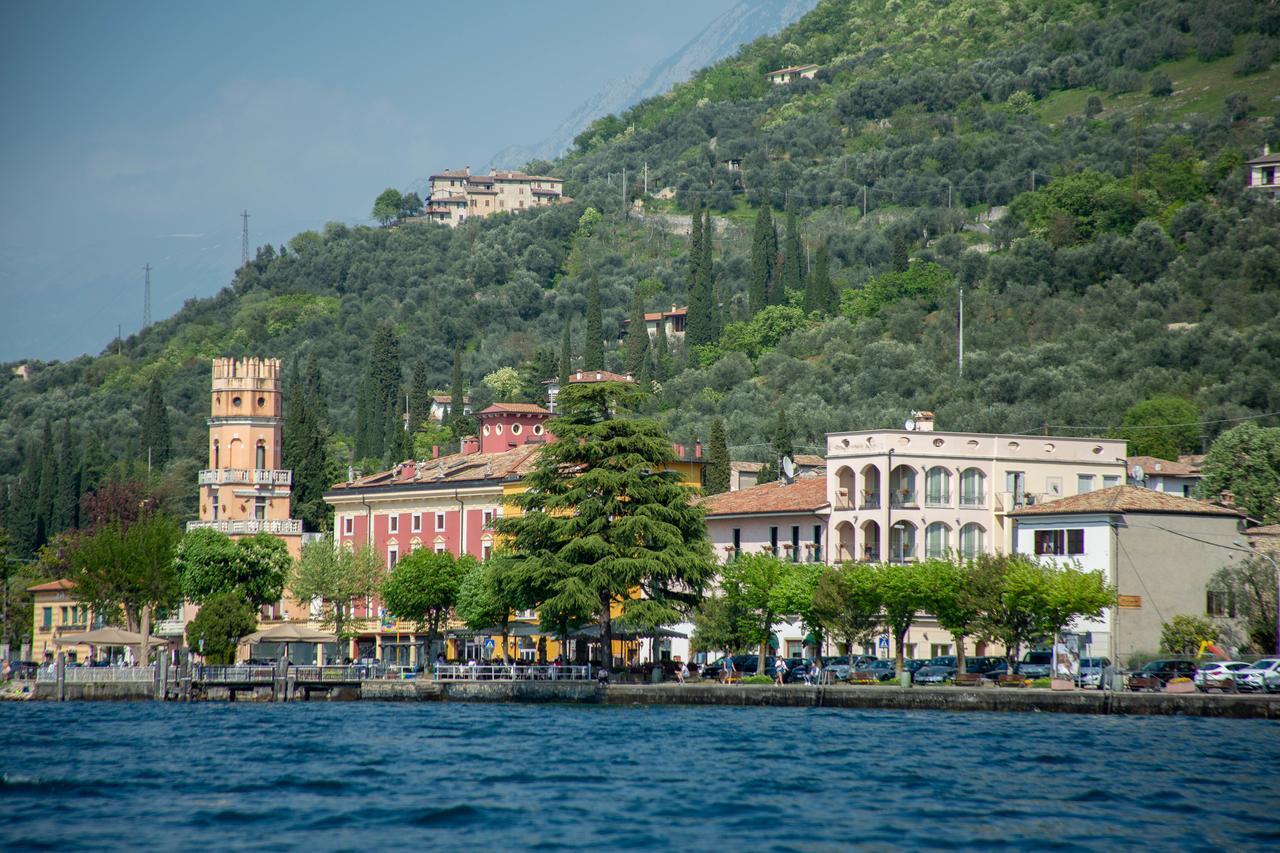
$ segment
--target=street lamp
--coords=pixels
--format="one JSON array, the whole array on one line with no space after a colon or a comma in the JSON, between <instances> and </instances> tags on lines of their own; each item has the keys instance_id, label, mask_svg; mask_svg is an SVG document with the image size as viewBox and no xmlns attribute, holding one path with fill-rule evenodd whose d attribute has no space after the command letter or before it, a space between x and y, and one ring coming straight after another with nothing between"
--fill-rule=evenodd
<instances>
[{"instance_id":1,"label":"street lamp","mask_svg":"<svg viewBox=\"0 0 1280 853\"><path fill-rule=\"evenodd\" d=\"M891 529L899 531L899 563L905 563L905 533L908 526L907 522L903 521L899 521L893 525Z\"/></svg>"},{"instance_id":2,"label":"street lamp","mask_svg":"<svg viewBox=\"0 0 1280 853\"><path fill-rule=\"evenodd\" d=\"M1236 550L1246 553L1259 555L1269 560L1276 574L1277 582L1276 627L1276 637L1275 652L1280 657L1280 566L1275 557L1266 552L1253 547L1246 547L1238 540L1233 540L1233 546L1230 550Z\"/></svg>"}]
</instances>

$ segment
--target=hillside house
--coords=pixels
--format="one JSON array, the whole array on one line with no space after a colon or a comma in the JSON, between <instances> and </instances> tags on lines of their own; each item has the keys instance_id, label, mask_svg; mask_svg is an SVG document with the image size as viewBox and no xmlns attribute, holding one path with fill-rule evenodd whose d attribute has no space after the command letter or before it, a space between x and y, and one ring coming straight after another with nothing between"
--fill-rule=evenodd
<instances>
[{"instance_id":1,"label":"hillside house","mask_svg":"<svg viewBox=\"0 0 1280 853\"><path fill-rule=\"evenodd\" d=\"M669 311L648 312L644 316L647 330L651 339L656 338L660 326L669 341L678 338L682 339L685 332L687 313L687 308L682 308L672 305ZM630 322L629 318L623 321L623 335Z\"/></svg>"},{"instance_id":2,"label":"hillside house","mask_svg":"<svg viewBox=\"0 0 1280 853\"><path fill-rule=\"evenodd\" d=\"M1263 156L1247 161L1247 188L1268 194L1271 198L1280 198L1280 155L1270 152L1269 146L1264 146Z\"/></svg>"},{"instance_id":3,"label":"hillside house","mask_svg":"<svg viewBox=\"0 0 1280 853\"><path fill-rule=\"evenodd\" d=\"M1149 456L1132 456L1126 458L1129 485L1191 498L1202 476L1198 466L1179 461L1171 461Z\"/></svg>"},{"instance_id":4,"label":"hillside house","mask_svg":"<svg viewBox=\"0 0 1280 853\"><path fill-rule=\"evenodd\" d=\"M630 373L622 374L601 370L579 370L569 376L569 384L587 384L603 382L617 382L634 383L635 379ZM555 412L557 398L561 390L560 379L557 377L543 381L547 391L548 408L551 412Z\"/></svg>"},{"instance_id":5,"label":"hillside house","mask_svg":"<svg viewBox=\"0 0 1280 853\"><path fill-rule=\"evenodd\" d=\"M765 75L768 80L775 85L785 85L803 79L813 79L819 67L815 63L778 69L770 72Z\"/></svg>"},{"instance_id":6,"label":"hillside house","mask_svg":"<svg viewBox=\"0 0 1280 853\"><path fill-rule=\"evenodd\" d=\"M469 165L462 170L448 170L430 177L430 196L424 211L424 218L454 226L470 217L481 217L508 211L515 211L570 201L563 193L563 180L555 177L534 175L508 170L493 170L487 175L472 174Z\"/></svg>"}]
</instances>

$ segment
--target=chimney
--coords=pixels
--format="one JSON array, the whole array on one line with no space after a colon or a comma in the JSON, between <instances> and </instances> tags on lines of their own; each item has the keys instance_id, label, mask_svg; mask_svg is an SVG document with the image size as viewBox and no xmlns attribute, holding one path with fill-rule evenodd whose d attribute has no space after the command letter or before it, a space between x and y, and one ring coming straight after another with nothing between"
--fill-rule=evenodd
<instances>
[{"instance_id":1,"label":"chimney","mask_svg":"<svg viewBox=\"0 0 1280 853\"><path fill-rule=\"evenodd\" d=\"M468 176L470 175L470 167L471 166L467 165L464 168L464 174Z\"/></svg>"},{"instance_id":2,"label":"chimney","mask_svg":"<svg viewBox=\"0 0 1280 853\"><path fill-rule=\"evenodd\" d=\"M924 432L930 432L934 430L934 413L927 411L912 412L915 423L915 431Z\"/></svg>"},{"instance_id":3,"label":"chimney","mask_svg":"<svg viewBox=\"0 0 1280 853\"><path fill-rule=\"evenodd\" d=\"M694 449L694 459L702 459L702 446L700 440L695 440Z\"/></svg>"},{"instance_id":4,"label":"chimney","mask_svg":"<svg viewBox=\"0 0 1280 853\"><path fill-rule=\"evenodd\" d=\"M1235 507L1235 500L1234 493L1229 490L1220 491L1218 503L1225 507Z\"/></svg>"},{"instance_id":5,"label":"chimney","mask_svg":"<svg viewBox=\"0 0 1280 853\"><path fill-rule=\"evenodd\" d=\"M440 449L438 445L432 445L432 459L438 459L440 455Z\"/></svg>"},{"instance_id":6,"label":"chimney","mask_svg":"<svg viewBox=\"0 0 1280 853\"><path fill-rule=\"evenodd\" d=\"M478 453L480 449L480 442L478 436L467 436L461 439L461 453L468 454Z\"/></svg>"}]
</instances>

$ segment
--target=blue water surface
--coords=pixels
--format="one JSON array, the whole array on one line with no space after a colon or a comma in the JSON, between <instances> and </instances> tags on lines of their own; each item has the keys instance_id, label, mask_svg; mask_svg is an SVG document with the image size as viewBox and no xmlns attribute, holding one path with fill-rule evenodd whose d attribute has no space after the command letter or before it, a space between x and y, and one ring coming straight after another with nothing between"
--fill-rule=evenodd
<instances>
[{"instance_id":1,"label":"blue water surface","mask_svg":"<svg viewBox=\"0 0 1280 853\"><path fill-rule=\"evenodd\" d=\"M466 849L604 849L791 850L972 848L1275 850L1280 844L1280 724L1268 721L1019 714L831 710L827 709L340 703L253 704L47 703L0 703L0 849Z\"/></svg>"}]
</instances>

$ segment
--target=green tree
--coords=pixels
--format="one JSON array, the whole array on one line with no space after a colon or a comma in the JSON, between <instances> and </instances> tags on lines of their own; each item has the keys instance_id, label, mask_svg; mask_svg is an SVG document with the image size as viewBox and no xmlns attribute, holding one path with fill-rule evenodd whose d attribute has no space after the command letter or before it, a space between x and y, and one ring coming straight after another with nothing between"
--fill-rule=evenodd
<instances>
[{"instance_id":1,"label":"green tree","mask_svg":"<svg viewBox=\"0 0 1280 853\"><path fill-rule=\"evenodd\" d=\"M313 356L304 373L295 359L285 394L285 420L282 438L282 453L284 465L293 471L291 502L294 515L302 519L312 531L326 530L333 513L322 497L331 484L328 454L329 433L327 419L327 406L321 384L319 368Z\"/></svg>"},{"instance_id":2,"label":"green tree","mask_svg":"<svg viewBox=\"0 0 1280 853\"><path fill-rule=\"evenodd\" d=\"M1249 420L1223 433L1215 440L1201 465L1202 478L1197 490L1202 498L1214 499L1224 491L1232 492L1236 505L1250 516L1268 523L1280 521L1280 427L1261 427Z\"/></svg>"},{"instance_id":3,"label":"green tree","mask_svg":"<svg viewBox=\"0 0 1280 853\"><path fill-rule=\"evenodd\" d=\"M1168 621L1162 622L1160 646L1160 651L1174 654L1193 655L1198 654L1202 642L1216 643L1220 641L1220 629L1211 621L1201 617L1184 614L1176 614Z\"/></svg>"},{"instance_id":4,"label":"green tree","mask_svg":"<svg viewBox=\"0 0 1280 853\"><path fill-rule=\"evenodd\" d=\"M829 250L824 242L818 248L812 274L806 278L802 308L806 313L815 312L830 314L838 308L839 296L830 276L830 265Z\"/></svg>"},{"instance_id":5,"label":"green tree","mask_svg":"<svg viewBox=\"0 0 1280 853\"><path fill-rule=\"evenodd\" d=\"M1090 95L1086 102L1085 113L1086 117L1091 119L1103 112L1103 105L1101 99L1098 95Z\"/></svg>"},{"instance_id":6,"label":"green tree","mask_svg":"<svg viewBox=\"0 0 1280 853\"><path fill-rule=\"evenodd\" d=\"M714 570L702 512L676 472L664 469L674 460L670 441L655 421L625 415L626 409L643 397L632 385L610 382L566 386L558 401L559 416L548 425L557 440L540 448L533 471L525 478L529 488L514 499L524 514L498 519L496 531L509 538L509 557L518 574L541 579L531 585L540 607L561 614L595 612L606 656L612 654L612 607L619 602L629 619L633 609L652 625L664 610L667 624L681 619L683 609L695 605ZM632 596L638 590L645 603L638 608Z\"/></svg>"},{"instance_id":7,"label":"green tree","mask_svg":"<svg viewBox=\"0 0 1280 853\"><path fill-rule=\"evenodd\" d=\"M1156 71L1151 74L1150 81L1150 94L1155 97L1163 97L1171 95L1173 91L1172 81L1167 74L1161 71Z\"/></svg>"},{"instance_id":8,"label":"green tree","mask_svg":"<svg viewBox=\"0 0 1280 853\"><path fill-rule=\"evenodd\" d=\"M371 341L365 380L358 402L356 445L356 458L382 457L386 451L387 421L395 415L400 394L402 368L399 341L394 328L388 323L377 328Z\"/></svg>"},{"instance_id":9,"label":"green tree","mask_svg":"<svg viewBox=\"0 0 1280 853\"><path fill-rule=\"evenodd\" d=\"M900 232L894 236L892 244L892 254L891 261L892 271L896 273L905 273L909 268L909 263L910 243L904 232Z\"/></svg>"},{"instance_id":10,"label":"green tree","mask_svg":"<svg viewBox=\"0 0 1280 853\"><path fill-rule=\"evenodd\" d=\"M301 556L288 583L288 588L295 598L304 602L319 602L322 624L331 628L341 640L353 636L353 621L353 602L374 596L378 590L386 573L385 565L375 551L368 546L355 552L344 547L335 548L332 537L327 536L304 545Z\"/></svg>"},{"instance_id":11,"label":"green tree","mask_svg":"<svg viewBox=\"0 0 1280 853\"><path fill-rule=\"evenodd\" d=\"M716 337L716 310L714 305L715 293L711 258L712 238L710 210L700 215L697 211L692 218L692 235L689 256L689 297L685 338L686 346L693 347L713 342Z\"/></svg>"},{"instance_id":12,"label":"green tree","mask_svg":"<svg viewBox=\"0 0 1280 853\"><path fill-rule=\"evenodd\" d=\"M562 335L560 356L558 366L558 380L561 387L567 386L572 375L571 327L571 320L566 320Z\"/></svg>"},{"instance_id":13,"label":"green tree","mask_svg":"<svg viewBox=\"0 0 1280 853\"><path fill-rule=\"evenodd\" d=\"M1199 412L1193 404L1183 398L1167 395L1159 395L1133 405L1124 413L1120 427L1115 432L1115 437L1127 440L1129 455L1154 457L1169 460L1176 460L1180 454L1197 451L1200 446Z\"/></svg>"},{"instance_id":14,"label":"green tree","mask_svg":"<svg viewBox=\"0 0 1280 853\"><path fill-rule=\"evenodd\" d=\"M603 370L605 366L604 359L604 339L599 282L593 277L588 284L588 297L586 319L586 337L583 347L583 370Z\"/></svg>"},{"instance_id":15,"label":"green tree","mask_svg":"<svg viewBox=\"0 0 1280 853\"><path fill-rule=\"evenodd\" d=\"M60 446L60 462L57 473L56 490L53 505L51 530L57 532L78 527L82 471L81 455L72 431L71 418L64 418Z\"/></svg>"},{"instance_id":16,"label":"green tree","mask_svg":"<svg viewBox=\"0 0 1280 853\"><path fill-rule=\"evenodd\" d=\"M729 491L731 476L731 462L724 421L716 417L711 426L708 447L708 460L706 468L706 480L704 491L709 496Z\"/></svg>"},{"instance_id":17,"label":"green tree","mask_svg":"<svg viewBox=\"0 0 1280 853\"><path fill-rule=\"evenodd\" d=\"M724 597L734 602L732 606L744 613L750 627L744 636L758 645L759 653L757 674L764 674L773 624L780 616L798 614L809 609L812 602L813 590L807 570L817 568L812 564L794 563L767 553L741 555L721 568L720 586Z\"/></svg>"},{"instance_id":18,"label":"green tree","mask_svg":"<svg viewBox=\"0 0 1280 853\"><path fill-rule=\"evenodd\" d=\"M775 285L778 248L777 232L773 224L770 205L766 201L758 210L754 225L751 256L751 267L748 292L750 313L754 314L769 304L779 304L783 301L775 297Z\"/></svg>"},{"instance_id":19,"label":"green tree","mask_svg":"<svg viewBox=\"0 0 1280 853\"><path fill-rule=\"evenodd\" d=\"M936 304L941 296L952 291L953 274L941 265L931 262L918 264L905 271L888 273L871 278L860 288L845 290L842 295L841 312L854 321L875 315L888 306L903 300L919 299Z\"/></svg>"},{"instance_id":20,"label":"green tree","mask_svg":"<svg viewBox=\"0 0 1280 853\"><path fill-rule=\"evenodd\" d=\"M167 407L165 402L161 380L157 374L152 380L149 386L141 422L142 448L143 456L149 467L160 469L167 465L172 451L171 435Z\"/></svg>"},{"instance_id":21,"label":"green tree","mask_svg":"<svg viewBox=\"0 0 1280 853\"><path fill-rule=\"evenodd\" d=\"M502 639L502 658L505 663L510 662L509 628L511 615L515 611L527 608L531 604L520 597L520 589L512 581L512 567L505 557L499 555L487 561L475 564L468 569L459 587L455 609L457 617L473 630L483 630L498 626Z\"/></svg>"},{"instance_id":22,"label":"green tree","mask_svg":"<svg viewBox=\"0 0 1280 853\"><path fill-rule=\"evenodd\" d=\"M812 611L814 617L830 635L846 643L851 657L857 644L869 642L879 627L882 602L876 582L875 568L868 564L850 562L824 569L819 577L813 594Z\"/></svg>"},{"instance_id":23,"label":"green tree","mask_svg":"<svg viewBox=\"0 0 1280 853\"><path fill-rule=\"evenodd\" d=\"M772 457L766 468L761 471L757 479L757 483L771 482L776 481L780 473L780 461L784 456L794 459L793 433L787 420L785 409L779 408L771 443Z\"/></svg>"},{"instance_id":24,"label":"green tree","mask_svg":"<svg viewBox=\"0 0 1280 853\"><path fill-rule=\"evenodd\" d=\"M438 553L425 548L418 548L401 559L383 581L380 588L382 600L388 611L400 619L413 620L418 630L427 632L429 650L433 649L441 627L457 600L458 592L464 576L479 563L468 554L460 558L447 551Z\"/></svg>"},{"instance_id":25,"label":"green tree","mask_svg":"<svg viewBox=\"0 0 1280 853\"><path fill-rule=\"evenodd\" d=\"M419 360L414 368L410 396L410 432L416 434L423 423L430 420L432 405L434 401L434 389L431 383L432 374L427 359L423 358Z\"/></svg>"},{"instance_id":26,"label":"green tree","mask_svg":"<svg viewBox=\"0 0 1280 853\"><path fill-rule=\"evenodd\" d=\"M698 606L693 615L694 629L690 638L691 648L696 652L707 652L724 651L730 654L742 653L760 641L755 627L756 621L747 608L743 596L736 594L709 595Z\"/></svg>"},{"instance_id":27,"label":"green tree","mask_svg":"<svg viewBox=\"0 0 1280 853\"><path fill-rule=\"evenodd\" d=\"M640 377L645 361L649 358L649 335L645 316L643 299L638 287L633 290L632 302L625 344L624 370L635 377Z\"/></svg>"},{"instance_id":28,"label":"green tree","mask_svg":"<svg viewBox=\"0 0 1280 853\"><path fill-rule=\"evenodd\" d=\"M781 265L781 292L784 298L777 304L783 304L790 298L787 294L794 293L799 294L805 290L805 283L803 254L804 250L799 231L798 219L794 201L788 199ZM806 310L810 310L806 305Z\"/></svg>"},{"instance_id":29,"label":"green tree","mask_svg":"<svg viewBox=\"0 0 1280 853\"><path fill-rule=\"evenodd\" d=\"M98 527L92 532L76 538L71 548L72 580L77 584L77 597L98 613L123 613L128 629L149 636L151 617L155 609L175 606L181 599L181 589L175 565L175 555L181 532L176 522L167 516L151 512L128 524L114 520Z\"/></svg>"},{"instance_id":30,"label":"green tree","mask_svg":"<svg viewBox=\"0 0 1280 853\"><path fill-rule=\"evenodd\" d=\"M221 532L206 528L198 528L187 533L178 545L176 563L184 597L199 605L219 594L235 591L253 607L279 602L292 567L292 560L283 541L278 537L263 533L233 541Z\"/></svg>"},{"instance_id":31,"label":"green tree","mask_svg":"<svg viewBox=\"0 0 1280 853\"><path fill-rule=\"evenodd\" d=\"M249 604L236 589L214 595L206 600L195 617L187 626L186 633L188 647L201 653L208 664L225 665L234 663L237 646L242 639L255 631L257 624L257 614L253 606Z\"/></svg>"},{"instance_id":32,"label":"green tree","mask_svg":"<svg viewBox=\"0 0 1280 853\"><path fill-rule=\"evenodd\" d=\"M403 198L399 191L393 188L388 188L381 193L375 201L372 211L372 217L382 225L387 225L396 219L400 215L403 205Z\"/></svg>"},{"instance_id":33,"label":"green tree","mask_svg":"<svg viewBox=\"0 0 1280 853\"><path fill-rule=\"evenodd\" d=\"M475 433L474 419L466 414L466 389L464 384L463 363L463 352L461 344L456 344L454 354L451 384L451 398L449 411L444 421L456 437L461 438Z\"/></svg>"},{"instance_id":34,"label":"green tree","mask_svg":"<svg viewBox=\"0 0 1280 853\"><path fill-rule=\"evenodd\" d=\"M412 455L414 459L421 460L435 458L442 448L448 448L453 444L456 437L451 429L430 419L423 421L413 436Z\"/></svg>"},{"instance_id":35,"label":"green tree","mask_svg":"<svg viewBox=\"0 0 1280 853\"><path fill-rule=\"evenodd\" d=\"M971 593L969 564L946 559L929 559L922 566L928 577L930 601L925 609L937 619L940 627L952 634L956 642L957 667L959 672L965 672L965 639L975 633L979 612L979 605Z\"/></svg>"},{"instance_id":36,"label":"green tree","mask_svg":"<svg viewBox=\"0 0 1280 853\"><path fill-rule=\"evenodd\" d=\"M931 578L921 564L901 562L880 564L874 567L874 581L882 606L882 624L893 637L895 654L895 670L900 677L903 670L905 637L918 614L926 609L936 598Z\"/></svg>"},{"instance_id":37,"label":"green tree","mask_svg":"<svg viewBox=\"0 0 1280 853\"><path fill-rule=\"evenodd\" d=\"M418 193L412 191L401 197L399 216L404 217L419 216L423 210L423 203Z\"/></svg>"},{"instance_id":38,"label":"green tree","mask_svg":"<svg viewBox=\"0 0 1280 853\"><path fill-rule=\"evenodd\" d=\"M504 366L484 376L481 381L483 385L491 389L500 401L514 401L520 391L521 385L521 378L516 368L509 366Z\"/></svg>"},{"instance_id":39,"label":"green tree","mask_svg":"<svg viewBox=\"0 0 1280 853\"><path fill-rule=\"evenodd\" d=\"M1241 619L1247 635L1238 645L1252 647L1254 651L1267 655L1277 649L1277 584L1276 563L1262 555L1254 554L1240 562L1229 564L1217 570L1206 589L1221 594L1230 604L1231 610L1227 613ZM1232 627L1230 622L1223 627Z\"/></svg>"}]
</instances>

